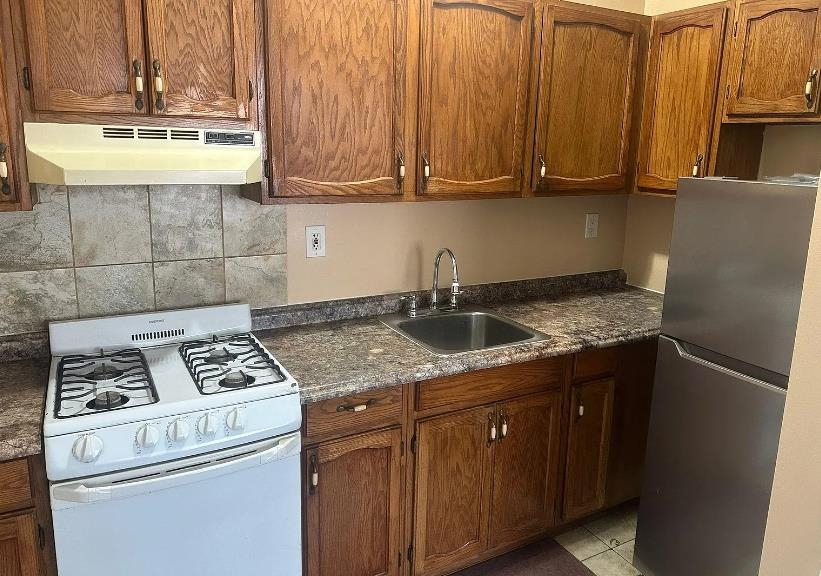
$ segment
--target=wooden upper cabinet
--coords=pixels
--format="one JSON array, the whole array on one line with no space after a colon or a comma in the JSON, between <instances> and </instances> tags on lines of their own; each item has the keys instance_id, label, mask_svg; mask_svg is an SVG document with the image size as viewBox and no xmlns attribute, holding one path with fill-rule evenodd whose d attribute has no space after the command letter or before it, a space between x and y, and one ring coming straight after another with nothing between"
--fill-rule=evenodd
<instances>
[{"instance_id":1,"label":"wooden upper cabinet","mask_svg":"<svg viewBox=\"0 0 821 576\"><path fill-rule=\"evenodd\" d=\"M725 109L726 118L782 116L799 118L818 115L819 88L821 69L821 3L817 0L750 0L741 2L738 13L736 35L733 46L729 95Z\"/></svg>"},{"instance_id":2,"label":"wooden upper cabinet","mask_svg":"<svg viewBox=\"0 0 821 576\"><path fill-rule=\"evenodd\" d=\"M489 441L491 423L495 424L495 410L491 407L481 407L449 414L424 421L417 425L418 445L417 449L416 472L415 529L413 567L415 575L443 574L465 565L486 549L489 517L491 445Z\"/></svg>"},{"instance_id":3,"label":"wooden upper cabinet","mask_svg":"<svg viewBox=\"0 0 821 576\"><path fill-rule=\"evenodd\" d=\"M573 386L568 438L564 493L564 520L572 520L593 512L603 507L605 502L608 460L614 391L615 383L613 377L590 382L578 383Z\"/></svg>"},{"instance_id":4,"label":"wooden upper cabinet","mask_svg":"<svg viewBox=\"0 0 821 576\"><path fill-rule=\"evenodd\" d=\"M722 47L726 24L727 7L723 4L657 17L653 22L640 144L638 188L654 190L676 190L678 177L706 174L718 94Z\"/></svg>"},{"instance_id":5,"label":"wooden upper cabinet","mask_svg":"<svg viewBox=\"0 0 821 576\"><path fill-rule=\"evenodd\" d=\"M136 92L135 65L145 71L142 19L142 5L140 0L27 0L21 3L24 7L28 42L28 53L34 109L40 111L146 114L148 108Z\"/></svg>"},{"instance_id":6,"label":"wooden upper cabinet","mask_svg":"<svg viewBox=\"0 0 821 576\"><path fill-rule=\"evenodd\" d=\"M334 2L315 0L270 0L268 4L268 96L273 195L295 197L318 196L388 196L401 194L404 188L413 187L412 131L405 128L405 114L415 101L406 94L408 9L406 0L341 0ZM400 166L405 165L405 179L400 178Z\"/></svg>"},{"instance_id":7,"label":"wooden upper cabinet","mask_svg":"<svg viewBox=\"0 0 821 576\"><path fill-rule=\"evenodd\" d=\"M11 111L6 93L6 88L4 60L4 46L0 41L0 206L9 205L15 201L17 197L15 174L15 160L11 150L12 142L11 138L12 132Z\"/></svg>"},{"instance_id":8,"label":"wooden upper cabinet","mask_svg":"<svg viewBox=\"0 0 821 576\"><path fill-rule=\"evenodd\" d=\"M501 547L519 542L543 532L554 524L554 520L559 467L561 392L550 392L500 404L498 409L499 439L494 448L493 479L489 541L489 548Z\"/></svg>"},{"instance_id":9,"label":"wooden upper cabinet","mask_svg":"<svg viewBox=\"0 0 821 576\"><path fill-rule=\"evenodd\" d=\"M394 429L361 435L322 444L306 452L307 478L306 514L307 576L398 576L399 532L401 478L400 455L401 429ZM316 472L317 486L311 487L311 477Z\"/></svg>"},{"instance_id":10,"label":"wooden upper cabinet","mask_svg":"<svg viewBox=\"0 0 821 576\"><path fill-rule=\"evenodd\" d=\"M519 194L523 191L524 168L530 157L530 145L525 143L529 96L529 72L534 50L534 5L530 2L515 0L424 0L422 8L421 50L420 151L420 192L429 195L468 194Z\"/></svg>"},{"instance_id":11,"label":"wooden upper cabinet","mask_svg":"<svg viewBox=\"0 0 821 576\"><path fill-rule=\"evenodd\" d=\"M37 545L36 524L33 513L0 519L0 576L39 576L40 572L39 559L39 550Z\"/></svg>"},{"instance_id":12,"label":"wooden upper cabinet","mask_svg":"<svg viewBox=\"0 0 821 576\"><path fill-rule=\"evenodd\" d=\"M249 119L251 112L251 100L254 93L255 65L255 49L254 0L145 0L147 21L148 42L147 75L150 81L154 114L234 119Z\"/></svg>"},{"instance_id":13,"label":"wooden upper cabinet","mask_svg":"<svg viewBox=\"0 0 821 576\"><path fill-rule=\"evenodd\" d=\"M645 17L592 8L550 4L544 9L536 129L535 150L533 155L532 186L538 193L573 190L623 190L627 184L634 96L643 30L642 21Z\"/></svg>"}]
</instances>

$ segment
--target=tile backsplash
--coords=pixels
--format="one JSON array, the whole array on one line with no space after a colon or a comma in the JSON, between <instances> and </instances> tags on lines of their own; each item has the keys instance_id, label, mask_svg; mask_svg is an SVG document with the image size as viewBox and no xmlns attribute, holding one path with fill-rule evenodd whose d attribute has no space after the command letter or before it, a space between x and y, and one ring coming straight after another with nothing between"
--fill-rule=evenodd
<instances>
[{"instance_id":1,"label":"tile backsplash","mask_svg":"<svg viewBox=\"0 0 821 576\"><path fill-rule=\"evenodd\" d=\"M74 187L39 186L40 203L30 212L0 213L0 336L44 330L48 321L53 320L235 302L249 302L254 308L281 305L287 302L286 261L286 214L283 206L263 206L241 197L236 186L191 185L179 186L95 186Z\"/></svg>"}]
</instances>

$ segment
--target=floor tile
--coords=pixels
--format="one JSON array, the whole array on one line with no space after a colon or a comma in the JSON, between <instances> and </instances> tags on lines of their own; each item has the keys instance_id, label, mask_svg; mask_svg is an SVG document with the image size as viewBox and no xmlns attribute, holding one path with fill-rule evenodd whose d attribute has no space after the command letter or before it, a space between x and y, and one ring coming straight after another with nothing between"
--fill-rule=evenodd
<instances>
[{"instance_id":1,"label":"floor tile","mask_svg":"<svg viewBox=\"0 0 821 576\"><path fill-rule=\"evenodd\" d=\"M613 549L627 561L632 563L634 554L635 540L632 540Z\"/></svg>"},{"instance_id":2,"label":"floor tile","mask_svg":"<svg viewBox=\"0 0 821 576\"><path fill-rule=\"evenodd\" d=\"M596 555L608 549L607 545L583 527L580 527L555 537L556 541L575 557L580 560L584 560L588 558Z\"/></svg>"},{"instance_id":3,"label":"floor tile","mask_svg":"<svg viewBox=\"0 0 821 576\"><path fill-rule=\"evenodd\" d=\"M628 562L613 550L609 550L584 561L583 564L598 576L641 576L640 572Z\"/></svg>"},{"instance_id":4,"label":"floor tile","mask_svg":"<svg viewBox=\"0 0 821 576\"><path fill-rule=\"evenodd\" d=\"M635 539L637 518L637 510L633 507L628 508L620 508L612 513L588 523L584 526L592 533L612 548L616 547L631 540Z\"/></svg>"}]
</instances>

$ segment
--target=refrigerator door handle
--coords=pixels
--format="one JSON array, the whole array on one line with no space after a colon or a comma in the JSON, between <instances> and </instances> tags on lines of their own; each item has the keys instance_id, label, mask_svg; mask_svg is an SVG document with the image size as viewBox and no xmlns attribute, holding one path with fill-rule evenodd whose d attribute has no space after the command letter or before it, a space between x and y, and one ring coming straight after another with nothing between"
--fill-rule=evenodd
<instances>
[{"instance_id":1,"label":"refrigerator door handle","mask_svg":"<svg viewBox=\"0 0 821 576\"><path fill-rule=\"evenodd\" d=\"M786 390L783 388L765 381L758 379L708 360L701 358L690 353L676 340L671 340L676 348L677 352L682 359L696 363L710 369L724 374L737 379L742 380L767 390L777 392L786 395Z\"/></svg>"}]
</instances>

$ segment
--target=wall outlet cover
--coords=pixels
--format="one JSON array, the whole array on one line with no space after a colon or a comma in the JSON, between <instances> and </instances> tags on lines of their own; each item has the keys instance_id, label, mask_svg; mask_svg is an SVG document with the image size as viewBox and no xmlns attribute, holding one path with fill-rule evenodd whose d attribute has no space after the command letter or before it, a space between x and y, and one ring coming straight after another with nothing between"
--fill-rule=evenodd
<instances>
[{"instance_id":1,"label":"wall outlet cover","mask_svg":"<svg viewBox=\"0 0 821 576\"><path fill-rule=\"evenodd\" d=\"M585 239L598 238L599 217L599 213L586 213L585 228Z\"/></svg>"},{"instance_id":2,"label":"wall outlet cover","mask_svg":"<svg viewBox=\"0 0 821 576\"><path fill-rule=\"evenodd\" d=\"M318 225L316 226L308 226L305 228L306 246L306 258L325 257L326 253L326 246L325 225Z\"/></svg>"}]
</instances>

